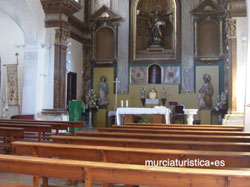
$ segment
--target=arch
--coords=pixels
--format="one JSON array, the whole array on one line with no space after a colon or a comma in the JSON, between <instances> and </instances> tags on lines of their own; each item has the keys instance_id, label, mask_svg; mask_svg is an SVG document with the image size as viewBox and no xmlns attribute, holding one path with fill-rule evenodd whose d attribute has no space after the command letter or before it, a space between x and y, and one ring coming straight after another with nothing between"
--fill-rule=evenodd
<instances>
[{"instance_id":1,"label":"arch","mask_svg":"<svg viewBox=\"0 0 250 187\"><path fill-rule=\"evenodd\" d=\"M216 21L209 19L211 20L205 20L199 24L198 23L197 34L197 55L200 56L208 57L211 56L219 56L220 54L220 28L219 24L215 22Z\"/></svg>"},{"instance_id":2,"label":"arch","mask_svg":"<svg viewBox=\"0 0 250 187\"><path fill-rule=\"evenodd\" d=\"M9 0L7 1L0 1L0 11L4 12L6 14L13 19L22 30L24 34L25 44L28 45L36 45L38 42L38 33L36 21L31 9L29 5L26 0L25 1L15 0Z\"/></svg>"},{"instance_id":3,"label":"arch","mask_svg":"<svg viewBox=\"0 0 250 187\"><path fill-rule=\"evenodd\" d=\"M149 66L148 71L148 83L151 84L161 84L161 78L162 72L161 67L157 64L153 64Z\"/></svg>"}]
</instances>

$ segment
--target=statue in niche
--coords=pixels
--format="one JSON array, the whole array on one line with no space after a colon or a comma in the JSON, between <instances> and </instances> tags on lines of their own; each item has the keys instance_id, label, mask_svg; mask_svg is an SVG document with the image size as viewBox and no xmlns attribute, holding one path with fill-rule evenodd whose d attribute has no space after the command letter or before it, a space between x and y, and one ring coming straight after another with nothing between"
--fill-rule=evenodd
<instances>
[{"instance_id":1,"label":"statue in niche","mask_svg":"<svg viewBox=\"0 0 250 187\"><path fill-rule=\"evenodd\" d=\"M151 30L151 45L158 45L162 46L163 37L163 33L164 31L163 27L167 25L166 24L164 21L160 20L160 17L158 15L158 10L156 10L155 13L153 20L152 17L149 22L149 27Z\"/></svg>"},{"instance_id":2,"label":"statue in niche","mask_svg":"<svg viewBox=\"0 0 250 187\"><path fill-rule=\"evenodd\" d=\"M211 80L211 76L208 74L204 74L203 77L204 84L202 86L199 90L198 96L199 102L199 110L206 109L210 109L212 106L212 98L211 100L213 90L212 86L210 82Z\"/></svg>"},{"instance_id":3,"label":"statue in niche","mask_svg":"<svg viewBox=\"0 0 250 187\"><path fill-rule=\"evenodd\" d=\"M155 8L155 10L151 12L145 12L142 10L139 11L139 16L143 17L148 19L148 27L150 30L151 35L151 39L149 45L149 47L164 47L164 43L163 45L164 40L164 36L165 36L170 33L168 33L167 28L171 28L170 23L171 25L172 20L171 19L172 12L163 12L161 6L159 5L158 4Z\"/></svg>"},{"instance_id":4,"label":"statue in niche","mask_svg":"<svg viewBox=\"0 0 250 187\"><path fill-rule=\"evenodd\" d=\"M105 76L101 76L100 81L99 91L99 95L98 104L100 108L106 108L106 106L107 106L109 102L107 98L108 90L108 86L106 82L106 78Z\"/></svg>"}]
</instances>

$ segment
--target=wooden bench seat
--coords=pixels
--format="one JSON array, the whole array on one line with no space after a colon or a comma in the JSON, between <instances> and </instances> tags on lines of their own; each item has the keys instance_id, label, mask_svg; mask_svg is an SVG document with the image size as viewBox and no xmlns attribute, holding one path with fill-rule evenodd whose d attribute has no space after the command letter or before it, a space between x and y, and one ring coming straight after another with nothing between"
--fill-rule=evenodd
<instances>
[{"instance_id":1,"label":"wooden bench seat","mask_svg":"<svg viewBox=\"0 0 250 187\"><path fill-rule=\"evenodd\" d=\"M28 185L23 185L11 183L6 183L0 182L0 187L33 187Z\"/></svg>"},{"instance_id":2,"label":"wooden bench seat","mask_svg":"<svg viewBox=\"0 0 250 187\"><path fill-rule=\"evenodd\" d=\"M219 142L246 142L250 143L250 136L229 136L209 135L195 135L175 134L166 134L140 133L131 133L125 132L121 133L109 132L80 132L76 134L80 136L91 137L98 137L117 138L123 138L138 139L142 139L161 140L165 140L194 141L200 141Z\"/></svg>"},{"instance_id":3,"label":"wooden bench seat","mask_svg":"<svg viewBox=\"0 0 250 187\"><path fill-rule=\"evenodd\" d=\"M16 173L30 175L35 175L43 177L50 177L71 179L78 180L85 180L84 187L90 187L94 181L109 183L135 185L133 184L152 186L177 187L184 186L201 187L209 187L213 186L220 187L239 186L244 187L248 187L250 182L250 172L247 170L225 170L211 169L183 168L150 167L144 166L123 164L111 163L106 163L83 161L56 159L30 157L7 155L0 155L0 172Z\"/></svg>"},{"instance_id":4,"label":"wooden bench seat","mask_svg":"<svg viewBox=\"0 0 250 187\"><path fill-rule=\"evenodd\" d=\"M3 141L0 145L0 147L4 148L4 152L12 152L12 144L10 144L14 141L12 140L19 140L23 138L24 136L24 129L22 128L6 127L0 127L0 137L2 137L1 141L2 140Z\"/></svg>"},{"instance_id":5,"label":"wooden bench seat","mask_svg":"<svg viewBox=\"0 0 250 187\"><path fill-rule=\"evenodd\" d=\"M163 127L161 125L160 127L158 126L154 127L150 126L132 126L134 125L128 126L129 125L119 126L113 125L112 128L123 129L143 129L160 130L166 130L170 129L175 130L193 130L208 131L243 131L243 128L239 127L240 128L225 128L213 127L209 128L205 127L194 127L190 126L192 125L183 127L167 126L167 125Z\"/></svg>"},{"instance_id":6,"label":"wooden bench seat","mask_svg":"<svg viewBox=\"0 0 250 187\"><path fill-rule=\"evenodd\" d=\"M163 134L177 134L196 135L210 135L229 136L250 136L250 133L248 132L230 131L209 131L209 128L207 131L193 130L177 130L167 129L162 130L146 129L129 129L131 128L125 129L103 128L99 128L98 131L101 132L113 132L120 133L118 132L136 133L144 133ZM76 133L80 133L83 131L80 131Z\"/></svg>"},{"instance_id":7,"label":"wooden bench seat","mask_svg":"<svg viewBox=\"0 0 250 187\"><path fill-rule=\"evenodd\" d=\"M191 150L197 150L218 151L222 151L245 152L250 152L250 143L246 143L224 142L208 142L190 141L186 141L154 140L150 140L146 139L146 140L133 139L111 138L89 137L84 137L76 136L72 137L68 136L51 136L51 140L52 139L54 143L75 144L84 145L94 145L105 146L128 147L148 148L159 149L168 149Z\"/></svg>"},{"instance_id":8,"label":"wooden bench seat","mask_svg":"<svg viewBox=\"0 0 250 187\"><path fill-rule=\"evenodd\" d=\"M59 124L49 123L51 124L47 123L39 123L31 121L26 122L20 121L21 122L17 121L19 122L15 121L7 121L7 123L13 124L18 125L31 125L35 126L33 125L40 126L49 126L47 125L51 126L52 129L56 130L56 134L59 135L59 130L68 130L68 126L67 124L63 124L62 122L62 124L58 123ZM6 122L4 122L0 120L0 125L5 124Z\"/></svg>"},{"instance_id":9,"label":"wooden bench seat","mask_svg":"<svg viewBox=\"0 0 250 187\"><path fill-rule=\"evenodd\" d=\"M75 128L82 128L84 127L84 123L83 122L67 121L53 121L35 120L18 120L4 119L0 119L0 123L11 122L9 123L24 124L30 124L47 125L51 125L53 130L55 128L57 136L59 134L59 130L68 130L68 128L72 128L72 134L75 135Z\"/></svg>"},{"instance_id":10,"label":"wooden bench seat","mask_svg":"<svg viewBox=\"0 0 250 187\"><path fill-rule=\"evenodd\" d=\"M203 132L203 134L209 132L219 133L220 132L224 133L227 132L241 132L239 131L210 131L210 129L205 131L206 130L193 129L185 130L187 129L182 130L184 129L179 130L181 129L142 129L136 128L138 129L128 128L98 128L98 131L101 132L119 132L138 133L146 133L163 134L167 134L169 132L177 132L177 135L178 134L184 134L186 132L190 134L196 134L198 130L198 135L199 133L199 132ZM183 133L178 133L180 131ZM189 131L194 131L193 133Z\"/></svg>"},{"instance_id":11,"label":"wooden bench seat","mask_svg":"<svg viewBox=\"0 0 250 187\"><path fill-rule=\"evenodd\" d=\"M23 131L32 132L37 132L38 134L38 141L41 141L42 133L44 134L49 133L51 133L51 126L47 125L34 125L28 124L30 125L24 124L20 124L4 123L0 123L0 127L7 127L22 128L25 130Z\"/></svg>"},{"instance_id":12,"label":"wooden bench seat","mask_svg":"<svg viewBox=\"0 0 250 187\"><path fill-rule=\"evenodd\" d=\"M216 128L214 127L219 128L244 128L243 126L237 125L233 126L229 125L214 125L204 124L196 125L180 124L167 124L151 123L147 124L143 123L128 123L123 125L128 126L158 126L162 127L166 126L181 127L185 127L189 126L194 127L206 127L211 128L209 127Z\"/></svg>"},{"instance_id":13,"label":"wooden bench seat","mask_svg":"<svg viewBox=\"0 0 250 187\"><path fill-rule=\"evenodd\" d=\"M56 157L60 158L69 159L91 161L107 162L116 163L133 164L144 165L147 160L180 160L188 160L186 159L195 160L199 159L202 160L208 160L211 162L215 162L217 159L222 165L214 166L216 165L210 165L210 167L204 167L207 168L250 168L250 153L223 152L211 151L201 151L179 150L150 149L142 148L126 148L116 147L100 146L78 145L74 145L50 143L45 143L17 142L13 142L13 146L16 154L21 155L31 155L41 157ZM193 167L199 167L198 165Z\"/></svg>"}]
</instances>

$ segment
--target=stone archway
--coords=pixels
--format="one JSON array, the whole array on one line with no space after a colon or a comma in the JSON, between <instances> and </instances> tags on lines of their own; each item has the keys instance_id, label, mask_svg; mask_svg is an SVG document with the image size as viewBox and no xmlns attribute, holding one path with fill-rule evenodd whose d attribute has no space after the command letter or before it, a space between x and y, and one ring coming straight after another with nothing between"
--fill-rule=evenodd
<instances>
[{"instance_id":1,"label":"stone archway","mask_svg":"<svg viewBox=\"0 0 250 187\"><path fill-rule=\"evenodd\" d=\"M28 0L22 0L24 1L16 0L0 0L0 10L11 18L19 27L22 31L24 36L24 45L20 46L16 45L17 49L15 50L23 56L23 73L22 71L23 76L19 78L23 84L19 86L20 97L19 95L20 107L19 114L36 114L36 98L37 94L36 90L37 80L38 55L38 40L39 42L37 24L34 14L33 16L33 11L29 4ZM8 115L14 115L14 113Z\"/></svg>"}]
</instances>

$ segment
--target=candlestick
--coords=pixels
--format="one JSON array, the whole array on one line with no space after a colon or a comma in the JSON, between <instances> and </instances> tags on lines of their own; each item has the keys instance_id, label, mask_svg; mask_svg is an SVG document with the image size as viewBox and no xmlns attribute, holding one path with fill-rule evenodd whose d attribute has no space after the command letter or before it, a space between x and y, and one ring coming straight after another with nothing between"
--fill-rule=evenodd
<instances>
[{"instance_id":1,"label":"candlestick","mask_svg":"<svg viewBox=\"0 0 250 187\"><path fill-rule=\"evenodd\" d=\"M126 107L128 107L128 100L126 100Z\"/></svg>"},{"instance_id":2,"label":"candlestick","mask_svg":"<svg viewBox=\"0 0 250 187\"><path fill-rule=\"evenodd\" d=\"M121 107L125 106L124 105L124 101L122 99L121 101Z\"/></svg>"}]
</instances>

